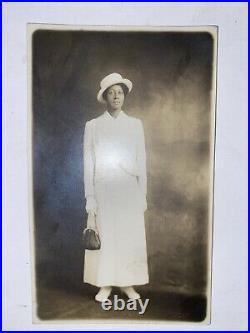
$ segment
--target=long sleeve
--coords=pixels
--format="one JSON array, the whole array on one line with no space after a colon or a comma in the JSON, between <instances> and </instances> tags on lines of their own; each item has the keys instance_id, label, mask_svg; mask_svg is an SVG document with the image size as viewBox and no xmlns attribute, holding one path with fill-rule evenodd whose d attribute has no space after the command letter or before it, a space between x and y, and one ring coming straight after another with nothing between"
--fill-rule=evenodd
<instances>
[{"instance_id":1,"label":"long sleeve","mask_svg":"<svg viewBox=\"0 0 250 333\"><path fill-rule=\"evenodd\" d=\"M84 137L83 151L84 157L84 176L85 196L86 199L89 196L94 196L94 170L95 166L94 161L94 151L92 129L91 123L92 122L88 121L85 126Z\"/></svg>"},{"instance_id":2,"label":"long sleeve","mask_svg":"<svg viewBox=\"0 0 250 333\"><path fill-rule=\"evenodd\" d=\"M146 159L145 142L143 125L141 121L142 120L138 120L138 130L137 149L137 158L138 178L138 183L140 188L142 192L146 197L147 194L147 180L146 163Z\"/></svg>"}]
</instances>

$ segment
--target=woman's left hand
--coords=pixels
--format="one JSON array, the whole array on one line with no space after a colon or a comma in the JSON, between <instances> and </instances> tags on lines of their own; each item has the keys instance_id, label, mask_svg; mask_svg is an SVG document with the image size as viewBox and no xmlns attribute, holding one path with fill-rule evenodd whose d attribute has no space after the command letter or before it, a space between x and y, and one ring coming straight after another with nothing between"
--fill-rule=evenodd
<instances>
[{"instance_id":1,"label":"woman's left hand","mask_svg":"<svg viewBox=\"0 0 250 333\"><path fill-rule=\"evenodd\" d=\"M143 211L145 212L147 209L147 203L146 196L143 196Z\"/></svg>"},{"instance_id":2,"label":"woman's left hand","mask_svg":"<svg viewBox=\"0 0 250 333\"><path fill-rule=\"evenodd\" d=\"M140 199L142 200L140 200L142 207L144 213L147 209L147 202L146 195L145 194L141 194Z\"/></svg>"}]
</instances>

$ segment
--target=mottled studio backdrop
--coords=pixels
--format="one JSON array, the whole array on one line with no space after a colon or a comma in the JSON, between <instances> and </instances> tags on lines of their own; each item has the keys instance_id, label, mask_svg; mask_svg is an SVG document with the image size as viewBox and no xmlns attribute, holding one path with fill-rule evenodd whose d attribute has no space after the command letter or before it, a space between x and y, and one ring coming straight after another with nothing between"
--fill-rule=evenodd
<instances>
[{"instance_id":1,"label":"mottled studio backdrop","mask_svg":"<svg viewBox=\"0 0 250 333\"><path fill-rule=\"evenodd\" d=\"M201 294L206 290L208 226L209 182L209 166L213 143L210 138L212 129L210 104L211 94L213 39L208 33L138 32L82 32L37 30L33 36L33 165L34 187L36 267L37 286L50 286L68 288L82 288L83 255L81 245L81 234L86 221L83 176L83 149L82 145L85 122L101 114L104 110L103 106L97 102L96 97L100 80L109 73L117 72L133 81L133 89L123 108L128 114L139 118L143 121L146 141L148 184L148 209L145 214L150 274L150 284L147 288L154 290L171 290Z\"/></svg>"}]
</instances>

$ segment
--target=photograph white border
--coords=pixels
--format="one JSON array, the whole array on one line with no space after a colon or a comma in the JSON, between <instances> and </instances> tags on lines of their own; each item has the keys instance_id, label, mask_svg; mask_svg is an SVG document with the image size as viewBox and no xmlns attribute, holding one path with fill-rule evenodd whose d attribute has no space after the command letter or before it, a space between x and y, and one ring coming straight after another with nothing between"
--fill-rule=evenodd
<instances>
[{"instance_id":1,"label":"photograph white border","mask_svg":"<svg viewBox=\"0 0 250 333\"><path fill-rule=\"evenodd\" d=\"M132 328L138 330L217 330L221 329L242 330L247 328L247 163L247 3L3 3L3 141L3 208L3 330L49 330L118 329L127 330ZM214 245L213 261L212 320L211 325L203 327L192 323L181 325L177 324L151 325L106 325L101 327L97 325L78 325L77 323L68 325L33 325L31 321L31 285L28 211L27 128L27 60L26 25L33 22L56 24L94 25L175 26L219 25L218 56L218 90L215 180Z\"/></svg>"},{"instance_id":2,"label":"photograph white border","mask_svg":"<svg viewBox=\"0 0 250 333\"><path fill-rule=\"evenodd\" d=\"M211 98L210 105L211 118L210 119L210 136L209 138L211 147L209 165L209 200L208 225L207 266L207 294L206 292L207 301L206 318L201 322L193 324L206 325L211 323L211 301L212 283L211 279L212 271L212 252L213 234L212 236L213 224L214 168L215 146L215 138L216 100L217 66L217 52L218 30L218 26L192 26L182 27L136 26L86 26L39 24L28 24L27 28L28 62L28 132L28 160L29 204L29 215L31 254L32 290L32 313L33 323L54 323L58 324L73 323L77 322L82 324L95 323L100 323L102 320L93 319L65 320L54 319L50 320L41 320L37 315L36 281L35 240L35 228L33 194L33 167L32 163L33 159L32 154L32 116L34 111L32 108L32 93L33 89L32 84L33 80L32 75L32 37L35 32L39 30L62 31L96 31L101 32L105 31L150 32L191 32L193 33L198 32L209 33L213 39L213 61L211 69L212 73ZM169 324L173 323L184 324L187 322L177 321L173 322L169 320L146 320L142 317L141 319L128 321L129 320L111 319L105 320L106 323L115 324L124 323L139 324Z\"/></svg>"}]
</instances>

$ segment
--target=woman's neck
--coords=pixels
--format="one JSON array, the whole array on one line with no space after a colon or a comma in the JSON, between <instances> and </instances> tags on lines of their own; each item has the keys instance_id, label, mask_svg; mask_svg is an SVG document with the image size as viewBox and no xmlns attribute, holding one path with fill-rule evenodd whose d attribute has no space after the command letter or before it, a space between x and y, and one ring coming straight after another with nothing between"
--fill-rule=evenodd
<instances>
[{"instance_id":1,"label":"woman's neck","mask_svg":"<svg viewBox=\"0 0 250 333\"><path fill-rule=\"evenodd\" d=\"M121 111L121 109L114 109L116 110L109 108L108 107L108 111L111 115L112 116L116 118L119 114Z\"/></svg>"}]
</instances>

